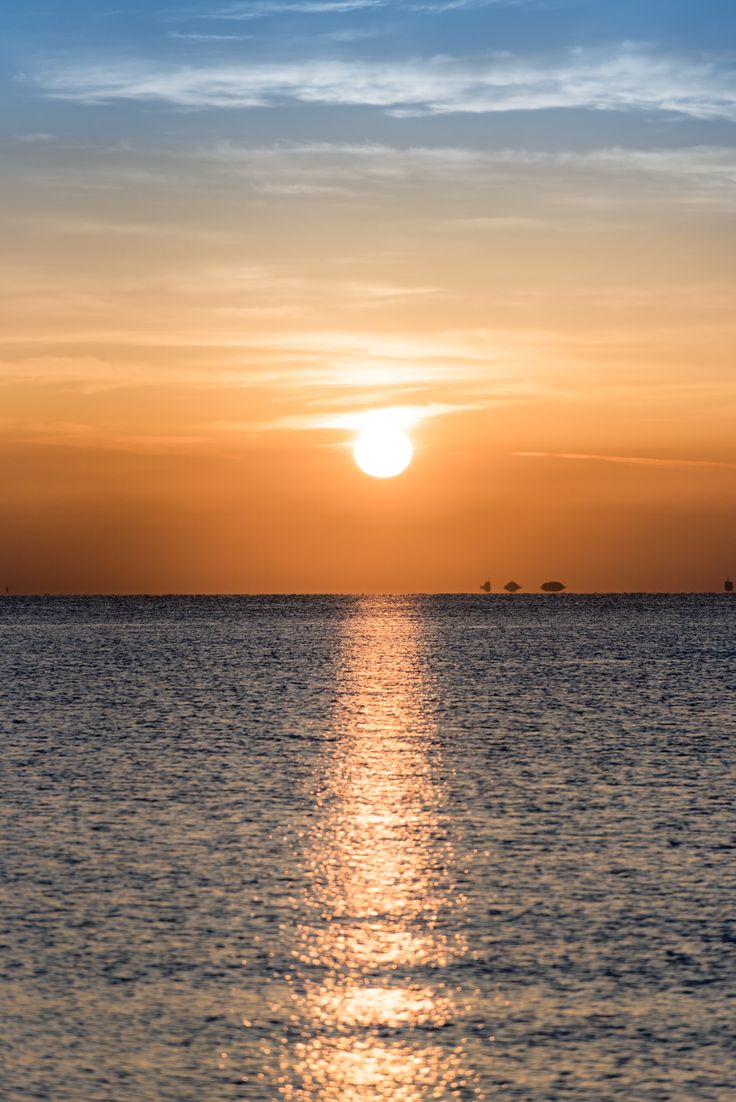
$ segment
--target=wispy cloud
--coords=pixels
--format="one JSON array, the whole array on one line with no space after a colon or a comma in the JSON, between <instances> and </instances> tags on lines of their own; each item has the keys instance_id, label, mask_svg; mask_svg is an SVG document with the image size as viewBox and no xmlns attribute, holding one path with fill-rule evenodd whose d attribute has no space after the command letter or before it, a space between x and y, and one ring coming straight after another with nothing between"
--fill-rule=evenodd
<instances>
[{"instance_id":1,"label":"wispy cloud","mask_svg":"<svg viewBox=\"0 0 736 1102\"><path fill-rule=\"evenodd\" d=\"M305 402L318 401L321 413L329 408L341 417L353 407L446 401L445 386L452 385L452 405L522 400L545 391L538 379L529 377L529 353L541 368L540 340L528 334L454 331L425 333L406 331L389 334L372 331L279 330L239 335L221 326L217 333L189 334L180 331L114 330L47 332L39 336L7 338L0 345L0 385L55 385L107 390L122 387L145 388L164 385L261 390L291 398L297 395Z\"/></svg>"},{"instance_id":2,"label":"wispy cloud","mask_svg":"<svg viewBox=\"0 0 736 1102\"><path fill-rule=\"evenodd\" d=\"M339 43L354 43L364 41L373 38L390 35L393 32L391 26L384 24L380 26L346 28L323 32L322 37L327 41Z\"/></svg>"},{"instance_id":3,"label":"wispy cloud","mask_svg":"<svg viewBox=\"0 0 736 1102\"><path fill-rule=\"evenodd\" d=\"M423 2L419 1L408 5L411 12L434 14L441 14L447 12L454 12L465 9L480 9L494 6L507 7L533 6L539 3L539 0L427 0Z\"/></svg>"},{"instance_id":4,"label":"wispy cloud","mask_svg":"<svg viewBox=\"0 0 736 1102\"><path fill-rule=\"evenodd\" d=\"M254 0L249 4L239 3L227 5L202 13L202 18L238 21L248 21L276 15L294 14L317 15L336 15L369 9L385 8L388 0Z\"/></svg>"},{"instance_id":5,"label":"wispy cloud","mask_svg":"<svg viewBox=\"0 0 736 1102\"><path fill-rule=\"evenodd\" d=\"M416 405L382 406L376 402L375 395L367 408L353 409L336 413L322 410L289 415L258 421L216 421L208 423L204 428L219 433L252 434L277 431L359 432L369 427L377 417L384 423L390 419L401 429L412 429L427 419L485 409L492 403L431 402Z\"/></svg>"},{"instance_id":6,"label":"wispy cloud","mask_svg":"<svg viewBox=\"0 0 736 1102\"><path fill-rule=\"evenodd\" d=\"M263 64L173 67L155 63L132 63L50 69L36 77L37 84L48 96L85 103L104 103L119 100L159 101L186 108L249 108L273 106L284 101L339 106L373 106L394 115L501 112L569 108L605 110L654 110L679 113L695 118L736 120L736 65L697 56L665 55L627 44L608 51L577 50L558 57L436 57L376 62L365 60L310 60Z\"/></svg>"},{"instance_id":7,"label":"wispy cloud","mask_svg":"<svg viewBox=\"0 0 736 1102\"><path fill-rule=\"evenodd\" d=\"M399 13L402 9L415 14L438 14L465 9L476 9L494 6L526 6L535 0L427 0L423 2L397 4L389 0L253 0L249 3L234 3L200 13L202 18L241 21L258 19L276 15L294 14L301 15L338 15L369 10L392 8Z\"/></svg>"},{"instance_id":8,"label":"wispy cloud","mask_svg":"<svg viewBox=\"0 0 736 1102\"><path fill-rule=\"evenodd\" d=\"M190 33L173 31L168 33L171 39L198 42L216 43L229 42L239 42L251 40L253 36L240 34L228 34Z\"/></svg>"},{"instance_id":9,"label":"wispy cloud","mask_svg":"<svg viewBox=\"0 0 736 1102\"><path fill-rule=\"evenodd\" d=\"M55 142L55 135L45 132L30 132L32 133L21 134L17 139L21 144L34 145L43 145Z\"/></svg>"},{"instance_id":10,"label":"wispy cloud","mask_svg":"<svg viewBox=\"0 0 736 1102\"><path fill-rule=\"evenodd\" d=\"M5 443L36 444L40 442L48 446L78 448L85 450L109 450L158 455L191 450L207 443L207 434L130 433L119 429L111 429L80 422L38 418L34 420L0 420L0 432Z\"/></svg>"},{"instance_id":11,"label":"wispy cloud","mask_svg":"<svg viewBox=\"0 0 736 1102\"><path fill-rule=\"evenodd\" d=\"M667 469L691 469L723 468L732 469L736 468L736 464L717 461L690 459L629 456L577 453L563 453L540 451L522 451L513 453L516 457L576 461L611 463Z\"/></svg>"},{"instance_id":12,"label":"wispy cloud","mask_svg":"<svg viewBox=\"0 0 736 1102\"><path fill-rule=\"evenodd\" d=\"M613 147L587 151L540 152L521 149L486 150L451 146L401 148L374 143L287 142L256 146L218 141L185 149L132 147L70 148L63 143L48 144L41 164L33 147L6 168L24 187L36 186L55 193L97 191L177 186L195 191L234 186L259 198L348 200L369 195L375 199L421 188L424 195L445 195L449 185L455 195L476 196L478 202L448 216L443 198L443 218L435 226L444 232L529 231L549 226L551 218L587 223L612 207L647 207L656 216L687 212L712 217L736 207L736 149L723 146L698 146L644 150Z\"/></svg>"},{"instance_id":13,"label":"wispy cloud","mask_svg":"<svg viewBox=\"0 0 736 1102\"><path fill-rule=\"evenodd\" d=\"M468 213L444 219L436 228L446 231L535 230L549 224L550 214L589 220L591 212L581 206L581 195L595 198L597 206L654 205L659 213L689 209L709 216L736 207L736 150L729 147L692 146L676 149L635 150L615 147L582 152L541 152L515 149L485 150L448 146L399 148L377 144L289 143L257 147L220 143L188 153L188 159L200 162L208 171L234 174L260 194L304 196L394 193L421 186L424 191L452 186L456 193L493 195L493 215ZM519 209L520 185L532 186L537 179L545 185L535 192L534 214ZM516 196L516 201L508 211L501 204L502 194Z\"/></svg>"}]
</instances>

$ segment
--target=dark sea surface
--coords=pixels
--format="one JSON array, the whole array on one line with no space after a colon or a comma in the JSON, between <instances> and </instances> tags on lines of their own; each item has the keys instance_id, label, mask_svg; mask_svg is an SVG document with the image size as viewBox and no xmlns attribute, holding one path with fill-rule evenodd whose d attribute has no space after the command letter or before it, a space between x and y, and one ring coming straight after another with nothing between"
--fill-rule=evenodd
<instances>
[{"instance_id":1,"label":"dark sea surface","mask_svg":"<svg viewBox=\"0 0 736 1102\"><path fill-rule=\"evenodd\" d=\"M736 596L572 596L554 597L7 598L0 601L0 734L2 738L2 887L0 897L0 1096L4 1102L418 1102L431 1099L487 1099L496 1102L726 1102L736 1098Z\"/></svg>"}]
</instances>

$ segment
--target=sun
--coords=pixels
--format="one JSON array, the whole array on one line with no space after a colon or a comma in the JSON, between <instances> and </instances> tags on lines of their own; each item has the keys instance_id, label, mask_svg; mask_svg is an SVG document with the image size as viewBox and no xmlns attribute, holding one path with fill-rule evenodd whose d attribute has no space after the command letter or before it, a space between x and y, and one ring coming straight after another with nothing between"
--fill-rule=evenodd
<instances>
[{"instance_id":1,"label":"sun","mask_svg":"<svg viewBox=\"0 0 736 1102\"><path fill-rule=\"evenodd\" d=\"M363 472L375 478L392 478L402 473L409 465L413 456L413 447L407 433L392 420L376 420L359 435L354 444L353 451L356 463Z\"/></svg>"}]
</instances>

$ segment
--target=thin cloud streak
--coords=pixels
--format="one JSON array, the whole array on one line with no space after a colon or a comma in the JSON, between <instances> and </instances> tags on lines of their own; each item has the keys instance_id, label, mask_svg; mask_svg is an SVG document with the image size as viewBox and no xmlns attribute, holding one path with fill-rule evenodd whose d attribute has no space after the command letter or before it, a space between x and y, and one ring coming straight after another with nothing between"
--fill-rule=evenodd
<instances>
[{"instance_id":1,"label":"thin cloud streak","mask_svg":"<svg viewBox=\"0 0 736 1102\"><path fill-rule=\"evenodd\" d=\"M339 15L359 11L383 8L387 7L387 0L255 0L248 4L233 4L214 10L201 13L200 18L230 21L250 21L275 16L292 15Z\"/></svg>"},{"instance_id":2,"label":"thin cloud streak","mask_svg":"<svg viewBox=\"0 0 736 1102\"><path fill-rule=\"evenodd\" d=\"M134 433L82 423L52 419L0 422L0 430L4 443L35 445L41 443L47 446L78 448L84 450L110 450L157 455L190 451L194 448L199 449L208 443L208 436L203 434L189 435L178 433Z\"/></svg>"},{"instance_id":3,"label":"thin cloud streak","mask_svg":"<svg viewBox=\"0 0 736 1102\"><path fill-rule=\"evenodd\" d=\"M209 171L219 165L222 172L242 176L257 194L318 196L321 189L330 189L335 198L396 193L414 187L460 190L488 194L491 187L498 192L493 218L466 224L469 230L497 229L534 230L551 226L551 217L588 223L591 216L582 201L596 193L595 214L599 214L601 201L608 207L625 208L648 206L656 217L685 210L708 218L736 207L736 150L724 146L692 146L676 149L635 150L610 146L595 150L547 152L518 149L483 150L450 146L400 148L376 144L286 143L269 147L249 148L223 143L192 155L206 161ZM511 217L497 207L502 193L524 195L519 189L538 179L546 182L542 200L536 195L533 216L518 210L518 202ZM441 230L462 229L463 218L456 216L436 225Z\"/></svg>"},{"instance_id":4,"label":"thin cloud streak","mask_svg":"<svg viewBox=\"0 0 736 1102\"><path fill-rule=\"evenodd\" d=\"M400 11L404 5L398 5L388 0L255 0L250 4L237 3L200 13L199 18L229 21L250 21L274 16L293 15L338 16L352 13L391 8ZM436 0L424 3L405 4L405 10L415 14L439 14L467 9L478 9L495 6L526 6L531 0Z\"/></svg>"},{"instance_id":5,"label":"thin cloud streak","mask_svg":"<svg viewBox=\"0 0 736 1102\"><path fill-rule=\"evenodd\" d=\"M369 426L378 413L382 418L391 417L402 429L411 429L428 419L466 412L472 412L487 409L496 403L491 401L467 403L432 402L419 405L382 405L375 395L370 407L338 413L319 412L289 415L261 421L212 421L203 428L219 433L254 434L265 432L322 431L359 432Z\"/></svg>"},{"instance_id":6,"label":"thin cloud streak","mask_svg":"<svg viewBox=\"0 0 736 1102\"><path fill-rule=\"evenodd\" d=\"M578 453L563 453L540 451L520 451L512 453L515 457L552 459L574 461L599 462L640 466L667 469L706 469L710 468L731 469L736 469L736 464L718 461L671 458L641 457L610 455Z\"/></svg>"},{"instance_id":7,"label":"thin cloud streak","mask_svg":"<svg viewBox=\"0 0 736 1102\"><path fill-rule=\"evenodd\" d=\"M239 42L251 40L253 36L240 34L223 34L189 33L173 31L169 33L168 37L177 40L212 43L213 42Z\"/></svg>"},{"instance_id":8,"label":"thin cloud streak","mask_svg":"<svg viewBox=\"0 0 736 1102\"><path fill-rule=\"evenodd\" d=\"M482 211L443 218L440 229L461 229L465 219L488 218L485 228L535 229L548 225L552 215L589 223L592 209L583 202L596 190L595 216L600 215L602 201L609 207L649 207L655 217L687 208L690 214L708 217L736 207L736 150L725 146L690 145L686 147L643 150L614 146L584 151L545 152L505 148L490 150L447 145L398 147L375 143L284 142L254 146L222 141L187 149L105 148L93 151L85 147L51 146L40 166L32 153L13 172L19 183L60 191L70 189L103 192L125 188L184 186L193 190L236 184L257 199L350 201L363 196L393 195L412 188L461 191L486 196L495 188L492 217ZM534 206L521 211L517 200L509 211L499 205L502 190L517 197L532 194ZM546 186L531 193L520 189L542 179ZM466 224L472 231L484 229L482 220Z\"/></svg>"},{"instance_id":9,"label":"thin cloud streak","mask_svg":"<svg viewBox=\"0 0 736 1102\"><path fill-rule=\"evenodd\" d=\"M0 385L58 385L106 390L176 385L219 389L268 390L281 395L299 393L303 400L317 403L316 408L332 407L341 415L359 400L395 404L409 394L438 393L449 385L466 402L514 401L543 393L539 380L528 378L528 353L532 347L538 367L544 358L536 342L531 342L528 335L481 333L394 334L343 332L269 333L242 339L184 337L173 333L102 333L54 334L12 342L5 347L5 362L0 361ZM154 375L148 365L153 354L158 366Z\"/></svg>"},{"instance_id":10,"label":"thin cloud streak","mask_svg":"<svg viewBox=\"0 0 736 1102\"><path fill-rule=\"evenodd\" d=\"M37 86L49 97L90 104L120 101L162 102L185 108L265 108L289 101L333 106L374 107L398 117L428 114L509 112L572 108L617 111L652 110L683 114L695 118L736 120L736 66L700 57L658 54L627 44L611 51L572 51L561 57L507 57L457 58L441 56L382 62L317 60L232 66L175 67L140 63L50 69L36 77Z\"/></svg>"}]
</instances>

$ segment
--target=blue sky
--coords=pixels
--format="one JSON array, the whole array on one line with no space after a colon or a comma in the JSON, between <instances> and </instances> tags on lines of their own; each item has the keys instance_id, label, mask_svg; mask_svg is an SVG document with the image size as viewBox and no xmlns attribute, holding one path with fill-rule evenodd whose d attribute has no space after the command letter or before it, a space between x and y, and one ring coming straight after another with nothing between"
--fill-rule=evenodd
<instances>
[{"instance_id":1,"label":"blue sky","mask_svg":"<svg viewBox=\"0 0 736 1102\"><path fill-rule=\"evenodd\" d=\"M322 140L356 138L429 143L461 139L476 145L575 148L605 144L664 145L732 142L736 80L733 43L736 7L725 0L651 0L637 3L627 0L426 0L400 4L374 0L254 0L196 4L104 5L78 0L7 8L2 17L7 134L53 129L75 137L186 141L207 134Z\"/></svg>"}]
</instances>

